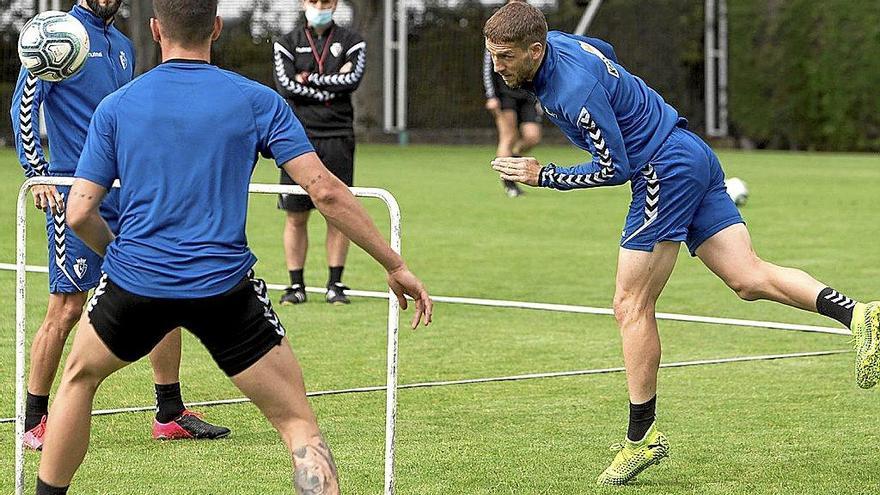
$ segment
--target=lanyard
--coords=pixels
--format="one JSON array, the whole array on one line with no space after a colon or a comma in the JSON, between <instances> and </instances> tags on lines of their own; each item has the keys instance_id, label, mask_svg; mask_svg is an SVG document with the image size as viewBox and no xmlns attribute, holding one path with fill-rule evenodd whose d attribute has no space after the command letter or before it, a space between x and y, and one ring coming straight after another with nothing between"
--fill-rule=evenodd
<instances>
[{"instance_id":1,"label":"lanyard","mask_svg":"<svg viewBox=\"0 0 880 495\"><path fill-rule=\"evenodd\" d=\"M333 35L335 31L334 27L331 27L323 47L321 55L319 55L315 44L308 27L305 27L305 32L313 55L318 65L318 74L324 74L324 62L326 59L329 47L331 44Z\"/></svg>"}]
</instances>

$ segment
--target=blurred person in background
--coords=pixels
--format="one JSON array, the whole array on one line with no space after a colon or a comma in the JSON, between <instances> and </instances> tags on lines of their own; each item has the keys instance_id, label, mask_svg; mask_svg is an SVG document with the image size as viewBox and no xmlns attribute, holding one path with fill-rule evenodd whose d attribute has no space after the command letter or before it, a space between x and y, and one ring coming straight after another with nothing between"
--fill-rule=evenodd
<instances>
[{"instance_id":1,"label":"blurred person in background","mask_svg":"<svg viewBox=\"0 0 880 495\"><path fill-rule=\"evenodd\" d=\"M304 22L273 44L274 77L277 91L283 96L301 122L320 159L331 172L349 187L353 185L355 140L353 126L354 116L351 95L360 85L366 67L366 43L360 35L335 23L332 19L339 0L302 0ZM307 301L304 278L304 267L308 245L308 220L315 205L308 196L281 194L277 207L286 211L283 241L290 283L279 300L282 305L299 304ZM326 238L328 273L325 300L332 304L346 304L350 302L345 292L348 288L341 282L350 241L334 226L328 223ZM282 169L279 183L287 185L296 183Z\"/></svg>"},{"instance_id":2,"label":"blurred person in background","mask_svg":"<svg viewBox=\"0 0 880 495\"><path fill-rule=\"evenodd\" d=\"M497 157L519 157L527 153L541 142L541 132L542 112L535 96L522 88L509 88L500 75L494 72L490 52L485 50L483 62L483 81L486 101L485 108L493 115L498 133ZM515 198L524 194L515 182L502 179L503 186L508 197ZM525 0L509 0L508 3L521 1Z\"/></svg>"}]
</instances>

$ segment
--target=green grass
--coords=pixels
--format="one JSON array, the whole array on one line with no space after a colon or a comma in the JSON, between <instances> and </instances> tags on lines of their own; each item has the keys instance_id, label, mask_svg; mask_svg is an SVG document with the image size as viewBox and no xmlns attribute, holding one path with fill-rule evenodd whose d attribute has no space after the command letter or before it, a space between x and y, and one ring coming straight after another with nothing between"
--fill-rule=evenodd
<instances>
[{"instance_id":1,"label":"green grass","mask_svg":"<svg viewBox=\"0 0 880 495\"><path fill-rule=\"evenodd\" d=\"M624 490L597 490L592 482L613 456L606 448L624 435L627 409L624 375L614 374L400 391L397 477L400 494L573 494L623 491L651 494L879 493L880 473L877 393L858 390L853 382L850 354L770 362L752 362L661 371L659 423L673 445L670 461L645 473ZM610 307L618 240L629 198L628 187L562 193L532 189L520 200L507 200L489 167L490 147L364 146L357 148L357 184L388 188L399 200L403 214L403 253L434 294ZM779 264L797 266L857 299L877 298L880 267L876 246L880 161L876 156L730 152L721 154L727 173L747 180L753 198L743 211L760 255ZM156 443L148 439L150 413L95 417L90 452L75 480L73 494L211 494L290 493L289 461L279 439L251 404L205 408L210 420L233 427L233 437L219 442ZM621 366L617 329L611 317L437 304L435 325L424 331L401 331L401 383ZM383 383L386 304L378 300L357 299L350 307L330 307L319 302L279 309L304 369L309 390L375 385ZM346 494L379 493L382 485L384 394L373 393L316 398L311 400L336 457ZM847 348L845 337L662 321L664 362L696 359ZM743 303L685 251L659 305L659 311L826 325L826 319L769 303ZM258 259L257 273L271 283L286 282L280 236L283 219L269 196L252 196L248 234ZM197 342L186 335L182 376L185 398L191 402L240 396ZM14 332L14 275L2 270L0 288L0 417L13 414ZM110 378L99 393L96 408L152 404L150 367L141 361ZM14 262L14 201L22 177L10 150L0 152L0 262ZM382 270L361 251L352 250L345 281L357 289L384 290ZM312 242L305 275L308 285L324 284L323 222L317 218L310 225ZM46 276L28 275L28 331L34 333L45 311ZM13 427L0 424L0 493L12 493ZM28 263L45 264L45 230L39 212L29 209ZM537 157L568 164L582 157L569 147L542 147ZM363 200L384 233L388 230L387 213L377 200ZM269 164L259 165L254 182L275 182L278 172ZM39 456L28 453L30 493Z\"/></svg>"}]
</instances>

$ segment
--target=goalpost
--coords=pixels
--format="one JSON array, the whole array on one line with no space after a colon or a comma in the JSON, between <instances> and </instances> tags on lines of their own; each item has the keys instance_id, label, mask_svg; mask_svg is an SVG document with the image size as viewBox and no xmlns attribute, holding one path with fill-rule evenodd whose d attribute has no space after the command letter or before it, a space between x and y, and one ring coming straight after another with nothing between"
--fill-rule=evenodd
<instances>
[{"instance_id":1,"label":"goalpost","mask_svg":"<svg viewBox=\"0 0 880 495\"><path fill-rule=\"evenodd\" d=\"M24 495L25 472L23 440L25 416L26 296L26 206L30 189L38 185L69 186L75 179L67 177L34 177L24 182L18 194L16 213L16 347L15 404L15 495ZM384 495L393 495L395 490L394 479L394 461L397 403L397 391L399 304L396 296L389 288L386 352L386 420L384 476ZM390 246L399 255L401 246L401 216L398 203L390 192L376 188L351 187L351 192L358 197L376 198L382 200L388 209L390 220ZM289 194L306 195L305 191L299 186L292 186L269 184L250 184L249 192L255 194Z\"/></svg>"}]
</instances>

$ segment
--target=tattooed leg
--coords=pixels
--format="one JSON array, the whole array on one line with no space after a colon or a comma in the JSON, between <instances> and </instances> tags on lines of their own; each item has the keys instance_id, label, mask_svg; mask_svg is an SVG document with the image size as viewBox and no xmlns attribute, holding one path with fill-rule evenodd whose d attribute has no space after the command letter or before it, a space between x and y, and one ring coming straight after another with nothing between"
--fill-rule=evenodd
<instances>
[{"instance_id":1,"label":"tattooed leg","mask_svg":"<svg viewBox=\"0 0 880 495\"><path fill-rule=\"evenodd\" d=\"M294 480L294 487L297 494L304 495L335 495L339 493L337 471L331 451L324 441L320 436L315 436L305 445L293 448Z\"/></svg>"},{"instance_id":2,"label":"tattooed leg","mask_svg":"<svg viewBox=\"0 0 880 495\"><path fill-rule=\"evenodd\" d=\"M307 401L301 370L285 337L279 345L273 348L251 367L232 377L233 382L250 398L277 430L291 455L293 466L293 480L297 495L339 495L336 467L331 453L322 437L315 417Z\"/></svg>"}]
</instances>

